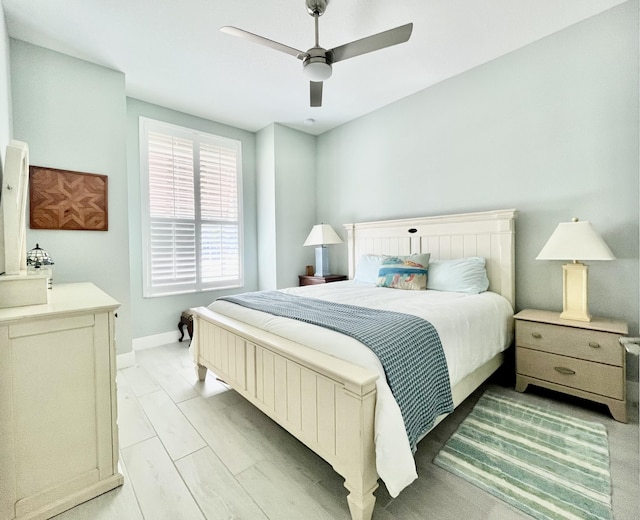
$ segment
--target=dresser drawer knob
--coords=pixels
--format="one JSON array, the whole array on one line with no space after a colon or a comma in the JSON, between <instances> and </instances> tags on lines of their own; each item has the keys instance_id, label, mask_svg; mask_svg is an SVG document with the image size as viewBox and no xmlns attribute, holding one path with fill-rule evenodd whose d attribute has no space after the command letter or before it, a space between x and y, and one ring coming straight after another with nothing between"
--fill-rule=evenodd
<instances>
[{"instance_id":1,"label":"dresser drawer knob","mask_svg":"<svg viewBox=\"0 0 640 520\"><path fill-rule=\"evenodd\" d=\"M555 370L560 373L566 375L574 375L576 372L573 370L565 367L559 366L558 367L554 367Z\"/></svg>"},{"instance_id":2,"label":"dresser drawer knob","mask_svg":"<svg viewBox=\"0 0 640 520\"><path fill-rule=\"evenodd\" d=\"M588 345L592 348L599 348L601 347L599 343L595 342L589 342Z\"/></svg>"},{"instance_id":3,"label":"dresser drawer knob","mask_svg":"<svg viewBox=\"0 0 640 520\"><path fill-rule=\"evenodd\" d=\"M541 339L542 337L542 335L540 333L536 332L532 332L531 334L533 338L537 339Z\"/></svg>"}]
</instances>

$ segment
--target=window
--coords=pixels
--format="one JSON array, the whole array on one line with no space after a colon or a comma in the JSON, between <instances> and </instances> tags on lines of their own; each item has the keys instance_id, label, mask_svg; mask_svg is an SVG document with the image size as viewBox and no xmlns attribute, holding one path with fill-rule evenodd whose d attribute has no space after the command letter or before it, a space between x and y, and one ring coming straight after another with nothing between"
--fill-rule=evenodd
<instances>
[{"instance_id":1,"label":"window","mask_svg":"<svg viewBox=\"0 0 640 520\"><path fill-rule=\"evenodd\" d=\"M239 286L243 284L242 258L241 163L241 142L140 117L140 138L144 275L144 297L150 297Z\"/></svg>"}]
</instances>

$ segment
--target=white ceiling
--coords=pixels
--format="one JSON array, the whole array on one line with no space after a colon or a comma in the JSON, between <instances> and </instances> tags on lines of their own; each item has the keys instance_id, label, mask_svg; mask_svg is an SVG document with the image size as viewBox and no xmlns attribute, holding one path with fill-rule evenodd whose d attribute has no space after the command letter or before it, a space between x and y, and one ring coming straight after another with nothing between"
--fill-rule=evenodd
<instances>
[{"instance_id":1,"label":"white ceiling","mask_svg":"<svg viewBox=\"0 0 640 520\"><path fill-rule=\"evenodd\" d=\"M622 0L331 0L325 13L320 19L320 45L329 48L410 22L415 25L409 42L334 64L333 76L324 83L323 107L309 108L309 87L299 59L218 31L222 25L232 25L305 51L314 45L314 19L307 14L304 0L2 0L9 36L123 72L126 76L126 95L255 132L274 121L316 135L530 43L626 1ZM313 125L304 124L307 119L316 120Z\"/></svg>"}]
</instances>

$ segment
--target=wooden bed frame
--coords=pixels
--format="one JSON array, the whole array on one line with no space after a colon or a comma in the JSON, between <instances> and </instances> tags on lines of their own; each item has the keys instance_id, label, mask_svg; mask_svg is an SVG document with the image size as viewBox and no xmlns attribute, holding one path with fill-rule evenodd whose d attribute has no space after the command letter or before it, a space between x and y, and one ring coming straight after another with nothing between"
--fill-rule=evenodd
<instances>
[{"instance_id":1,"label":"wooden bed frame","mask_svg":"<svg viewBox=\"0 0 640 520\"><path fill-rule=\"evenodd\" d=\"M191 347L199 378L203 380L208 368L254 405L328 462L344 478L349 494L347 499L352 520L370 520L375 502L374 492L378 486L374 440L374 416L377 375L361 367L211 311L205 307L191 309L194 319L194 338ZM477 256L486 257L490 290L503 295L514 305L515 288L514 265L514 230L515 210L496 211L352 224L346 224L349 261L349 278L353 278L358 259L364 253L397 255L430 252L432 260ZM468 396L502 364L503 355L499 354L452 388L454 404L458 406Z\"/></svg>"}]
</instances>

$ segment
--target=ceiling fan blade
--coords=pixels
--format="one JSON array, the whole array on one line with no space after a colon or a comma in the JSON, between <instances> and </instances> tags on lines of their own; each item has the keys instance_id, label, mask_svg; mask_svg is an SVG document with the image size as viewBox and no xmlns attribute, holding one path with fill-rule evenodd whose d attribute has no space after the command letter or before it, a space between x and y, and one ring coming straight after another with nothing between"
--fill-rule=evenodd
<instances>
[{"instance_id":1,"label":"ceiling fan blade","mask_svg":"<svg viewBox=\"0 0 640 520\"><path fill-rule=\"evenodd\" d=\"M318 82L310 81L310 107L322 107L322 98L323 82Z\"/></svg>"},{"instance_id":2,"label":"ceiling fan blade","mask_svg":"<svg viewBox=\"0 0 640 520\"><path fill-rule=\"evenodd\" d=\"M401 26L339 46L329 51L332 55L332 63L340 61L367 53L408 41L412 32L413 24L409 23Z\"/></svg>"},{"instance_id":3,"label":"ceiling fan blade","mask_svg":"<svg viewBox=\"0 0 640 520\"><path fill-rule=\"evenodd\" d=\"M269 47L271 48L290 55L302 60L308 56L307 53L255 34L232 26L224 26L220 28L221 32L246 39L258 44Z\"/></svg>"}]
</instances>

